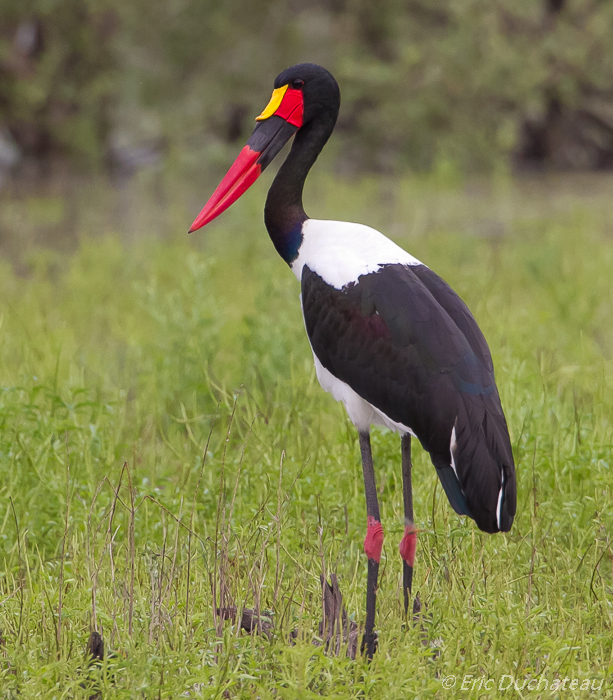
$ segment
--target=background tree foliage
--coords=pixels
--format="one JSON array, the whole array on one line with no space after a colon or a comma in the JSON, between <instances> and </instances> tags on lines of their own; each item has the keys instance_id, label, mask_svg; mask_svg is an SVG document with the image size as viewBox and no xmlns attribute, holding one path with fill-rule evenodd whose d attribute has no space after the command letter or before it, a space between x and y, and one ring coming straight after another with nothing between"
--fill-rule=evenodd
<instances>
[{"instance_id":1,"label":"background tree foliage","mask_svg":"<svg viewBox=\"0 0 613 700\"><path fill-rule=\"evenodd\" d=\"M4 0L0 5L0 124L9 130L13 138L25 153L38 157L57 151L65 151L76 157L95 161L104 151L111 126L110 103L118 86L113 72L114 58L110 40L116 26L114 12L110 3L105 9L105 0Z\"/></svg>"},{"instance_id":2,"label":"background tree foliage","mask_svg":"<svg viewBox=\"0 0 613 700\"><path fill-rule=\"evenodd\" d=\"M0 123L24 153L40 157L56 151L90 163L106 161L127 167L160 152L187 162L206 154L210 161L224 144L245 137L269 94L274 76L289 64L309 60L327 65L342 85L343 103L336 144L341 165L348 169L380 169L429 168L445 162L467 169L490 168L512 154L517 161L567 168L603 168L613 166L613 4L594 0L327 0L62 0L4 0L0 6Z\"/></svg>"}]
</instances>

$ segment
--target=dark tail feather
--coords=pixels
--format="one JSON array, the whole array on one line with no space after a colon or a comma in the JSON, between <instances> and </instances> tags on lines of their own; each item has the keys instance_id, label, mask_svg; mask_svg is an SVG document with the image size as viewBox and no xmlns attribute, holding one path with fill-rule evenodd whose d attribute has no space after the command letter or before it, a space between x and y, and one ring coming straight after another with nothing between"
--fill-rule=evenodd
<instances>
[{"instance_id":1,"label":"dark tail feather","mask_svg":"<svg viewBox=\"0 0 613 700\"><path fill-rule=\"evenodd\" d=\"M510 531L516 511L516 492L515 469L507 426L497 393L486 397L479 395L464 395L455 421L455 446L453 453L454 472L451 466L444 466L452 460L439 454L433 461L450 503L457 513L469 515L481 530L490 533Z\"/></svg>"},{"instance_id":2,"label":"dark tail feather","mask_svg":"<svg viewBox=\"0 0 613 700\"><path fill-rule=\"evenodd\" d=\"M466 515L472 518L472 514L467 504L459 482L454 471L451 466L439 467L437 465L436 470L439 478L450 504L457 514L462 515Z\"/></svg>"},{"instance_id":3,"label":"dark tail feather","mask_svg":"<svg viewBox=\"0 0 613 700\"><path fill-rule=\"evenodd\" d=\"M461 410L456 420L456 438L457 446L456 467L463 491L478 527L485 532L506 532L511 529L516 508L515 477L515 469L507 425L497 393L486 396L465 396L461 406Z\"/></svg>"}]
</instances>

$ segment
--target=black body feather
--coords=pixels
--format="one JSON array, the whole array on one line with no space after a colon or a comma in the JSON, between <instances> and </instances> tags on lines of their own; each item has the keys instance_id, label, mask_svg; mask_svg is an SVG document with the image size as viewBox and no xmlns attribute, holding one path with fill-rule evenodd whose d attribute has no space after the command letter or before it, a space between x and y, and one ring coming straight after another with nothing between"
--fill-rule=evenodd
<instances>
[{"instance_id":1,"label":"black body feather","mask_svg":"<svg viewBox=\"0 0 613 700\"><path fill-rule=\"evenodd\" d=\"M451 504L458 513L470 515L485 532L509 531L516 511L515 471L508 431L495 382L491 356L485 339L467 306L443 280L424 265L389 264L338 291L305 265L302 274L302 300L306 329L314 352L323 366L336 377L350 386L357 394L394 421L410 428L430 455ZM456 438L452 469L451 436L455 426ZM497 511L501 486L503 490L499 523Z\"/></svg>"}]
</instances>

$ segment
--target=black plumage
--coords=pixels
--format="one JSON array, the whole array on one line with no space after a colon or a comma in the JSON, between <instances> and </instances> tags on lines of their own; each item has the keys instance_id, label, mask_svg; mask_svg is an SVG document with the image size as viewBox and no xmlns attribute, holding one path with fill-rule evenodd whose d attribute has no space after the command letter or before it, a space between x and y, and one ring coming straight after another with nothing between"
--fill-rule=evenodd
<instances>
[{"instance_id":1,"label":"black plumage","mask_svg":"<svg viewBox=\"0 0 613 700\"><path fill-rule=\"evenodd\" d=\"M443 280L424 265L383 265L377 272L363 275L339 291L306 266L302 273L302 300L306 329L315 355L329 372L352 388L357 394L392 420L409 427L429 453L451 503L457 512L471 516L482 530L491 533L510 530L516 507L515 470L506 423L495 382L492 362L488 346L468 307ZM454 426L455 430L454 471L452 467L451 438ZM504 481L498 522L497 511Z\"/></svg>"}]
</instances>

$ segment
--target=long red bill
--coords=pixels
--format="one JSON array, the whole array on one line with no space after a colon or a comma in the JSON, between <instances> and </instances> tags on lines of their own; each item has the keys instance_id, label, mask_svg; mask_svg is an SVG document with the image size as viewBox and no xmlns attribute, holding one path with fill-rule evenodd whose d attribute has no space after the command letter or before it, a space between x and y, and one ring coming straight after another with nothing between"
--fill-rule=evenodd
<instances>
[{"instance_id":1,"label":"long red bill","mask_svg":"<svg viewBox=\"0 0 613 700\"><path fill-rule=\"evenodd\" d=\"M262 172L262 167L257 161L262 152L252 149L247 144L241 151L239 155L202 210L189 229L189 233L196 231L214 219L229 207L255 182Z\"/></svg>"},{"instance_id":2,"label":"long red bill","mask_svg":"<svg viewBox=\"0 0 613 700\"><path fill-rule=\"evenodd\" d=\"M303 123L304 102L302 91L284 86L276 88L269 104L261 115L256 119L257 124L247 144L242 150L232 166L189 229L190 233L202 227L217 217L233 203L251 186Z\"/></svg>"}]
</instances>

